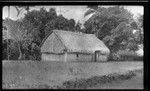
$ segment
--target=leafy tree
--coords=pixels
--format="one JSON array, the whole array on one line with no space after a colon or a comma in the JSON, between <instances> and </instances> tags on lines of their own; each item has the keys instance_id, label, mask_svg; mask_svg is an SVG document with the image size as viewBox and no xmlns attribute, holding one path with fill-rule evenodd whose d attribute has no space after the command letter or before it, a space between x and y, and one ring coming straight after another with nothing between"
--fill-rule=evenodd
<instances>
[{"instance_id":1,"label":"leafy tree","mask_svg":"<svg viewBox=\"0 0 150 91\"><path fill-rule=\"evenodd\" d=\"M143 15L140 15L138 18L138 23L139 27L143 28Z\"/></svg>"},{"instance_id":2,"label":"leafy tree","mask_svg":"<svg viewBox=\"0 0 150 91\"><path fill-rule=\"evenodd\" d=\"M71 31L75 31L76 29L80 30L80 24L76 24L74 19L67 19L63 16L61 15L57 15L56 11L54 8L50 8L48 12L45 8L41 8L40 10L35 10L29 11L29 7L27 12L24 18L20 19L21 20L14 21L10 19L8 19L4 20L4 25L9 32L11 36L14 41L14 43L10 44L10 48L17 48L18 50L19 56L18 59L24 59L29 60L27 59L34 60L40 60L41 55L40 50L41 44L42 46L43 41L54 29ZM24 10L24 7L20 6L16 6L16 9L18 9L18 15L19 15L23 7ZM13 49L11 53L10 51L10 55L14 54L15 51ZM6 51L5 49L4 52ZM16 46L18 47L15 47Z\"/></svg>"},{"instance_id":3,"label":"leafy tree","mask_svg":"<svg viewBox=\"0 0 150 91\"><path fill-rule=\"evenodd\" d=\"M32 59L37 57L41 57L39 56L40 54L40 47L42 44L44 39L50 34L52 30L56 29L61 30L74 31L75 29L75 20L71 19L67 19L61 15L57 15L56 10L54 8L50 8L48 12L45 8L41 8L40 10L35 10L29 11L29 12L25 14L25 16L22 20L24 30L27 30L27 34L30 34L32 38L32 39L29 46L27 47L30 47L25 49L29 49L32 51L26 51L28 55L29 54L32 55ZM28 45L28 42L27 43Z\"/></svg>"},{"instance_id":4,"label":"leafy tree","mask_svg":"<svg viewBox=\"0 0 150 91\"><path fill-rule=\"evenodd\" d=\"M85 27L85 32L88 33L92 33L96 35L99 39L103 40L106 45L108 46L112 53L116 52L120 49L127 48L125 47L128 40L129 40L133 33L132 32L133 28L130 25L130 24L133 20L133 15L128 11L122 7L118 6L114 6L116 7L103 8L105 7L90 8L85 14L86 17L88 15L92 13L94 14L86 21L84 25Z\"/></svg>"},{"instance_id":5,"label":"leafy tree","mask_svg":"<svg viewBox=\"0 0 150 91\"><path fill-rule=\"evenodd\" d=\"M20 15L23 10L24 10L28 13L30 9L30 7L35 7L33 6L14 6L17 11L17 17Z\"/></svg>"},{"instance_id":6,"label":"leafy tree","mask_svg":"<svg viewBox=\"0 0 150 91\"><path fill-rule=\"evenodd\" d=\"M5 19L5 21L3 23L5 27L6 27L8 32L6 32L10 35L8 36L11 36L12 40L16 41L14 42L17 43L17 47L19 50L19 58L17 59L23 59L23 49L24 45L23 47L24 41L27 41L25 39L28 37L26 33L27 32L23 30L22 22L20 21L14 21L10 19Z\"/></svg>"},{"instance_id":7,"label":"leafy tree","mask_svg":"<svg viewBox=\"0 0 150 91\"><path fill-rule=\"evenodd\" d=\"M28 29L31 28L31 29L27 31L32 32L33 32L34 40L38 39L38 40L34 42L38 43L39 46L40 44L43 40L45 37L46 36L50 33L51 33L51 30L56 29L63 30L74 31L75 23L76 22L72 19L69 20L65 18L61 15L57 15L57 14L54 8L50 8L49 11L48 10L47 12L45 8L40 8L42 9L38 10L29 11L29 13L25 14L25 16L23 20L24 21L29 23L31 25L29 25L26 23L28 25L24 26Z\"/></svg>"},{"instance_id":8,"label":"leafy tree","mask_svg":"<svg viewBox=\"0 0 150 91\"><path fill-rule=\"evenodd\" d=\"M131 49L135 50L136 47L138 50L138 45L144 44L143 43L144 36L143 29L143 17L141 14L138 18L138 21L135 21L131 23L131 25L135 30L135 31L132 38L129 42L129 45L127 46L130 50Z\"/></svg>"},{"instance_id":9,"label":"leafy tree","mask_svg":"<svg viewBox=\"0 0 150 91\"><path fill-rule=\"evenodd\" d=\"M81 29L82 25L79 21L75 24L74 29L74 31L77 32L84 32L84 29Z\"/></svg>"},{"instance_id":10,"label":"leafy tree","mask_svg":"<svg viewBox=\"0 0 150 91\"><path fill-rule=\"evenodd\" d=\"M15 42L11 39L3 39L2 52L2 58L3 60L8 59L8 61L11 57L11 53L12 53L11 47L14 47L11 45Z\"/></svg>"}]
</instances>

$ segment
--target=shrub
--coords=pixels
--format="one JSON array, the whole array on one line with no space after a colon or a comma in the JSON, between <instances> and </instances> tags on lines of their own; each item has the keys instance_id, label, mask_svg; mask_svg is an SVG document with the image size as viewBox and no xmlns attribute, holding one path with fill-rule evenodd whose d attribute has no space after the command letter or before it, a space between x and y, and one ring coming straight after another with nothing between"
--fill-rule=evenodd
<instances>
[{"instance_id":1,"label":"shrub","mask_svg":"<svg viewBox=\"0 0 150 91\"><path fill-rule=\"evenodd\" d=\"M38 89L50 89L50 86L46 84L40 84L39 86L38 84Z\"/></svg>"},{"instance_id":2,"label":"shrub","mask_svg":"<svg viewBox=\"0 0 150 91\"><path fill-rule=\"evenodd\" d=\"M134 71L130 71L128 72L123 74L113 73L108 75L100 76L94 76L90 78L86 79L81 78L83 79L77 79L74 81L70 80L72 81L67 81L63 83L61 87L64 89L85 89L89 87L96 86L94 85L109 83L113 81L120 80L126 80L131 78L137 75L136 74Z\"/></svg>"},{"instance_id":3,"label":"shrub","mask_svg":"<svg viewBox=\"0 0 150 91\"><path fill-rule=\"evenodd\" d=\"M131 51L121 50L115 53L111 53L109 57L108 56L108 61L142 61L143 60L143 56L138 56L135 52Z\"/></svg>"},{"instance_id":4,"label":"shrub","mask_svg":"<svg viewBox=\"0 0 150 91\"><path fill-rule=\"evenodd\" d=\"M120 60L120 55L119 55L116 53L111 53L108 58L108 61L116 61Z\"/></svg>"},{"instance_id":5,"label":"shrub","mask_svg":"<svg viewBox=\"0 0 150 91\"><path fill-rule=\"evenodd\" d=\"M143 57L137 55L135 52L131 51L118 51L118 53L120 56L120 60L122 61L129 60L130 61L131 60L136 61L143 60Z\"/></svg>"}]
</instances>

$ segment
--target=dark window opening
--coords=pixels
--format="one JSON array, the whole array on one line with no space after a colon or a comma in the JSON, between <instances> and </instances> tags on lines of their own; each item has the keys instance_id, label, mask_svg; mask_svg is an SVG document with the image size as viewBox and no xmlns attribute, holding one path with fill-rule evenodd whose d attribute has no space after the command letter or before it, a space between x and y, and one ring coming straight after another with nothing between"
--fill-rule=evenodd
<instances>
[{"instance_id":1,"label":"dark window opening","mask_svg":"<svg viewBox=\"0 0 150 91\"><path fill-rule=\"evenodd\" d=\"M76 56L77 57L79 57L78 53Z\"/></svg>"}]
</instances>

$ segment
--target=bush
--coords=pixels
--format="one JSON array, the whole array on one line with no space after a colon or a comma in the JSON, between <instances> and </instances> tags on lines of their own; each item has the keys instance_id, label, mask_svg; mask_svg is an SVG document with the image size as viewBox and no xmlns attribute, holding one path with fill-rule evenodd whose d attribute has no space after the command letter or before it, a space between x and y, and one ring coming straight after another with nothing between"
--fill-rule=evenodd
<instances>
[{"instance_id":1,"label":"bush","mask_svg":"<svg viewBox=\"0 0 150 91\"><path fill-rule=\"evenodd\" d=\"M142 61L143 60L143 56L138 56L135 52L131 51L121 50L116 53L111 53L109 57L108 56L108 61Z\"/></svg>"},{"instance_id":2,"label":"bush","mask_svg":"<svg viewBox=\"0 0 150 91\"><path fill-rule=\"evenodd\" d=\"M120 55L119 55L116 53L111 53L108 58L108 61L116 61L120 60Z\"/></svg>"},{"instance_id":3,"label":"bush","mask_svg":"<svg viewBox=\"0 0 150 91\"><path fill-rule=\"evenodd\" d=\"M83 79L77 79L74 81L70 80L72 81L67 81L63 83L61 87L64 89L85 89L89 87L91 87L102 84L109 83L113 81L122 80L126 80L130 79L135 76L136 76L136 73L133 71L129 71L129 72L122 74L117 73L113 73L108 75L100 76L94 76L90 78L86 79L81 78Z\"/></svg>"},{"instance_id":4,"label":"bush","mask_svg":"<svg viewBox=\"0 0 150 91\"><path fill-rule=\"evenodd\" d=\"M137 55L135 52L131 51L118 51L118 53L120 56L120 60L123 61L128 60L131 61L129 60L138 61L143 60L143 57Z\"/></svg>"},{"instance_id":5,"label":"bush","mask_svg":"<svg viewBox=\"0 0 150 91\"><path fill-rule=\"evenodd\" d=\"M9 55L9 60L18 60L19 54L19 50L16 42L11 42L8 47L8 50L7 49L7 43L5 43L7 42L3 43L2 58L2 60L8 60L8 53ZM36 49L31 52L31 50L29 50L23 49L23 60L39 60L37 61L41 60L41 55L40 48ZM8 51L9 50L9 53Z\"/></svg>"}]
</instances>

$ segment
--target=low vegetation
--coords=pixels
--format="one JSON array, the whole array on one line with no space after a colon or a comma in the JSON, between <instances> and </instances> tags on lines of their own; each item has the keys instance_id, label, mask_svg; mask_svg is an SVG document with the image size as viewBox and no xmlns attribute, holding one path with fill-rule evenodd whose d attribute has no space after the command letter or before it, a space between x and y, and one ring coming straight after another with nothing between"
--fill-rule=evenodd
<instances>
[{"instance_id":1,"label":"low vegetation","mask_svg":"<svg viewBox=\"0 0 150 91\"><path fill-rule=\"evenodd\" d=\"M128 61L126 60L135 61L143 61L143 56L136 55L138 54L133 51L119 50L121 51L116 52L118 53L112 53L110 56L109 54L108 61Z\"/></svg>"},{"instance_id":2,"label":"low vegetation","mask_svg":"<svg viewBox=\"0 0 150 91\"><path fill-rule=\"evenodd\" d=\"M61 88L64 89L86 89L86 88L95 86L99 84L111 83L112 81L121 80L126 80L131 78L137 75L136 74L134 71L130 71L124 74L115 73L107 75L101 76L95 76L88 79L78 79L74 81L68 81L64 82Z\"/></svg>"}]
</instances>

